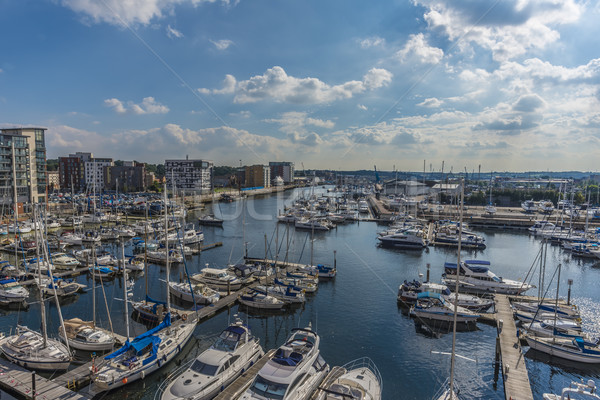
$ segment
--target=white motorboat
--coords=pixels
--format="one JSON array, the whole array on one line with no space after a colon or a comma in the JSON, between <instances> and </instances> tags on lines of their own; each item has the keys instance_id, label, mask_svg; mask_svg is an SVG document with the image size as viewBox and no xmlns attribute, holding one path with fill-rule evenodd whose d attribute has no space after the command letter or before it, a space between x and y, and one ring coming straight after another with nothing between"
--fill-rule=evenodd
<instances>
[{"instance_id":1,"label":"white motorboat","mask_svg":"<svg viewBox=\"0 0 600 400\"><path fill-rule=\"evenodd\" d=\"M200 225L213 226L222 226L224 221L221 219L216 217L212 214L208 214L198 218L199 223Z\"/></svg>"},{"instance_id":2,"label":"white motorboat","mask_svg":"<svg viewBox=\"0 0 600 400\"><path fill-rule=\"evenodd\" d=\"M278 348L274 355L260 370L249 388L239 398L243 400L255 399L302 400L308 399L322 381L329 370L329 365L323 360L319 349L320 339L310 325L305 328L298 328L292 329L292 334L284 344Z\"/></svg>"},{"instance_id":3,"label":"white motorboat","mask_svg":"<svg viewBox=\"0 0 600 400\"><path fill-rule=\"evenodd\" d=\"M296 229L306 230L323 231L329 231L333 225L328 221L315 218L307 219L309 218L302 218L295 221L294 225Z\"/></svg>"},{"instance_id":4,"label":"white motorboat","mask_svg":"<svg viewBox=\"0 0 600 400\"><path fill-rule=\"evenodd\" d=\"M597 343L592 343L586 342L583 338L579 337L572 339L546 338L533 336L526 333L525 338L528 344L532 349L567 360L590 364L600 364L600 349Z\"/></svg>"},{"instance_id":5,"label":"white motorboat","mask_svg":"<svg viewBox=\"0 0 600 400\"><path fill-rule=\"evenodd\" d=\"M537 207L539 212L543 213L547 213L549 214L553 212L554 210L554 205L552 201L546 200L542 200L538 202L538 206Z\"/></svg>"},{"instance_id":6,"label":"white motorboat","mask_svg":"<svg viewBox=\"0 0 600 400\"><path fill-rule=\"evenodd\" d=\"M21 326L17 326L16 334L0 339L0 349L6 358L12 362L30 369L50 371L61 370L66 370L70 364L72 358L68 348L63 344L55 339L46 338L40 333L31 330L26 327Z\"/></svg>"},{"instance_id":7,"label":"white motorboat","mask_svg":"<svg viewBox=\"0 0 600 400\"><path fill-rule=\"evenodd\" d=\"M277 310L283 308L285 304L285 302L263 292L252 290L248 293L244 293L240 295L238 299L239 303L243 305L254 309L273 310Z\"/></svg>"},{"instance_id":8,"label":"white motorboat","mask_svg":"<svg viewBox=\"0 0 600 400\"><path fill-rule=\"evenodd\" d=\"M259 339L251 335L250 329L239 320L225 329L213 345L193 360L182 373L170 381L164 390L160 389L162 393L161 400L198 400L211 399L226 387L265 354L260 344Z\"/></svg>"},{"instance_id":9,"label":"white motorboat","mask_svg":"<svg viewBox=\"0 0 600 400\"><path fill-rule=\"evenodd\" d=\"M159 250L151 251L147 251L146 257L151 262L164 264L167 259L167 253L166 249L161 249ZM170 262L175 263L183 263L183 256L179 251L174 249L170 249L168 257Z\"/></svg>"},{"instance_id":10,"label":"white motorboat","mask_svg":"<svg viewBox=\"0 0 600 400\"><path fill-rule=\"evenodd\" d=\"M50 255L53 265L58 269L74 269L80 265L80 262L74 257L68 255L64 253L53 253Z\"/></svg>"},{"instance_id":11,"label":"white motorboat","mask_svg":"<svg viewBox=\"0 0 600 400\"><path fill-rule=\"evenodd\" d=\"M7 278L13 278L19 280L24 279L26 276L25 272L13 265L9 261L3 260L5 261L0 261L0 275Z\"/></svg>"},{"instance_id":12,"label":"white motorboat","mask_svg":"<svg viewBox=\"0 0 600 400\"><path fill-rule=\"evenodd\" d=\"M176 282L169 282L169 288L170 294L176 298L189 302L194 302L197 304L211 304L215 303L219 300L220 296L218 292L203 284L193 284L193 297L192 294L192 290L189 283L185 282L178 283Z\"/></svg>"},{"instance_id":13,"label":"white motorboat","mask_svg":"<svg viewBox=\"0 0 600 400\"><path fill-rule=\"evenodd\" d=\"M378 239L382 247L390 247L402 249L412 249L421 250L427 247L428 243L420 229L413 228L409 228L385 235L379 236Z\"/></svg>"},{"instance_id":14,"label":"white motorboat","mask_svg":"<svg viewBox=\"0 0 600 400\"><path fill-rule=\"evenodd\" d=\"M0 301L4 302L13 303L20 303L26 300L29 296L29 291L24 287L14 278L0 280Z\"/></svg>"},{"instance_id":15,"label":"white motorboat","mask_svg":"<svg viewBox=\"0 0 600 400\"><path fill-rule=\"evenodd\" d=\"M205 284L215 289L222 290L238 290L241 288L242 284L238 278L230 274L225 270L207 267L202 269L199 274L195 274L190 278L197 282Z\"/></svg>"},{"instance_id":16,"label":"white motorboat","mask_svg":"<svg viewBox=\"0 0 600 400\"><path fill-rule=\"evenodd\" d=\"M449 288L445 285L429 282L424 282L416 281L409 282L405 280L399 287L398 294L398 301L409 305L415 303L419 294L424 292L439 293L447 301L453 304L455 303L456 294L452 293ZM460 293L458 295L458 306L474 311L484 311L490 308L494 303L493 299L484 299L477 296Z\"/></svg>"},{"instance_id":17,"label":"white motorboat","mask_svg":"<svg viewBox=\"0 0 600 400\"><path fill-rule=\"evenodd\" d=\"M94 389L99 392L113 390L147 376L172 360L180 351L192 336L196 324L195 320L184 321L179 320L172 324L169 313L163 322L156 327L127 342L118 350L104 357L104 362L98 367L98 371L93 380Z\"/></svg>"},{"instance_id":18,"label":"white motorboat","mask_svg":"<svg viewBox=\"0 0 600 400\"><path fill-rule=\"evenodd\" d=\"M545 313L556 313L556 316L560 318L579 318L580 316L579 311L576 305L557 305L553 303L546 302L542 303L532 302L511 302L513 309L520 311L524 311L532 313L540 312Z\"/></svg>"},{"instance_id":19,"label":"white motorboat","mask_svg":"<svg viewBox=\"0 0 600 400\"><path fill-rule=\"evenodd\" d=\"M458 228L454 225L446 225L437 229L434 235L434 241L435 245L450 246L458 246L459 238ZM481 236L469 231L463 229L460 235L461 246L464 248L471 248L484 249L486 248L485 239Z\"/></svg>"},{"instance_id":20,"label":"white motorboat","mask_svg":"<svg viewBox=\"0 0 600 400\"><path fill-rule=\"evenodd\" d=\"M580 337L584 337L585 340L589 342L596 341L592 338L586 336L582 331L582 327L577 323L573 321L556 320L556 321L550 319L546 320L538 321L533 321L522 325L526 329L527 333L533 336L544 337L571 338Z\"/></svg>"},{"instance_id":21,"label":"white motorboat","mask_svg":"<svg viewBox=\"0 0 600 400\"><path fill-rule=\"evenodd\" d=\"M557 227L556 226L556 225L546 220L542 220L538 221L535 221L535 222L532 226L528 228L529 233L536 235L541 235L543 231L544 232L550 232L559 231L562 229Z\"/></svg>"},{"instance_id":22,"label":"white motorboat","mask_svg":"<svg viewBox=\"0 0 600 400\"><path fill-rule=\"evenodd\" d=\"M278 285L265 287L265 286L256 286L255 290L272 296L287 303L298 304L304 303L306 299L303 291L298 288L294 288L290 286L282 286Z\"/></svg>"},{"instance_id":23,"label":"white motorboat","mask_svg":"<svg viewBox=\"0 0 600 400\"><path fill-rule=\"evenodd\" d=\"M460 290L464 292L510 294L510 295L521 294L535 286L526 283L502 278L495 275L489 268L490 262L482 260L467 260L461 263L460 272ZM442 282L452 289L456 284L457 265L454 263L444 263L445 273Z\"/></svg>"},{"instance_id":24,"label":"white motorboat","mask_svg":"<svg viewBox=\"0 0 600 400\"><path fill-rule=\"evenodd\" d=\"M59 297L65 297L74 295L80 290L86 286L70 280L68 280L56 277L52 278L48 277L43 277L39 279L40 289L44 296L48 297L55 295Z\"/></svg>"},{"instance_id":25,"label":"white motorboat","mask_svg":"<svg viewBox=\"0 0 600 400\"><path fill-rule=\"evenodd\" d=\"M410 308L410 314L422 319L427 319L448 322L452 322L455 317L455 308L456 310L456 318L457 322L468 323L475 323L479 315L472 312L463 307L457 306L449 302L445 301L443 297L437 293L425 292L418 294L416 303Z\"/></svg>"},{"instance_id":26,"label":"white motorboat","mask_svg":"<svg viewBox=\"0 0 600 400\"><path fill-rule=\"evenodd\" d=\"M193 228L186 228L184 231L182 240L184 245L200 243L200 242L204 241L204 235L202 231L198 231L192 227Z\"/></svg>"},{"instance_id":27,"label":"white motorboat","mask_svg":"<svg viewBox=\"0 0 600 400\"><path fill-rule=\"evenodd\" d=\"M525 200L527 201L523 201L521 204L522 209L527 213L532 213L536 211L537 210L537 206L533 200Z\"/></svg>"},{"instance_id":28,"label":"white motorboat","mask_svg":"<svg viewBox=\"0 0 600 400\"><path fill-rule=\"evenodd\" d=\"M556 394L544 393L542 398L545 400L570 400L576 398L582 400L588 399L595 400L600 400L600 396L597 392L595 382L592 380L588 380L587 385L582 382L572 382L569 387L564 387L560 395Z\"/></svg>"},{"instance_id":29,"label":"white motorboat","mask_svg":"<svg viewBox=\"0 0 600 400\"><path fill-rule=\"evenodd\" d=\"M89 351L105 351L113 349L116 345L116 341L114 337L109 331L95 326L93 322L89 321L84 321L78 318L69 319L64 321L67 338L68 343L70 347L80 350ZM65 339L62 330L59 330L59 337L64 341Z\"/></svg>"},{"instance_id":30,"label":"white motorboat","mask_svg":"<svg viewBox=\"0 0 600 400\"><path fill-rule=\"evenodd\" d=\"M359 213L368 213L369 211L369 207L368 202L364 200L360 200L358 204L358 209Z\"/></svg>"},{"instance_id":31,"label":"white motorboat","mask_svg":"<svg viewBox=\"0 0 600 400\"><path fill-rule=\"evenodd\" d=\"M8 227L8 233L13 233L18 234L29 233L33 230L32 226L29 223L25 222L24 223L20 223L16 225L11 223Z\"/></svg>"},{"instance_id":32,"label":"white motorboat","mask_svg":"<svg viewBox=\"0 0 600 400\"><path fill-rule=\"evenodd\" d=\"M312 397L317 400L381 400L382 396L383 382L379 371L373 361L369 357L365 357L349 362L341 367L341 376L335 379L322 384Z\"/></svg>"},{"instance_id":33,"label":"white motorboat","mask_svg":"<svg viewBox=\"0 0 600 400\"><path fill-rule=\"evenodd\" d=\"M62 227L70 227L81 226L83 223L82 218L78 216L73 216L75 217L69 217L65 218L63 222L61 224Z\"/></svg>"}]
</instances>

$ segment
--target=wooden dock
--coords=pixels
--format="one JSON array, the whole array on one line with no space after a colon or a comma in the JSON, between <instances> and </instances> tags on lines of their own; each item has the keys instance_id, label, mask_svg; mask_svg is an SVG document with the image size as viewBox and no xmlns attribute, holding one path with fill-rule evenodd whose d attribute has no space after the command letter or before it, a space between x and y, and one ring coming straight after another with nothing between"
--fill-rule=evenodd
<instances>
[{"instance_id":1,"label":"wooden dock","mask_svg":"<svg viewBox=\"0 0 600 400\"><path fill-rule=\"evenodd\" d=\"M238 398L250 385L253 379L264 365L271 359L275 352L275 349L271 349L249 369L241 375L213 400L232 400Z\"/></svg>"},{"instance_id":2,"label":"wooden dock","mask_svg":"<svg viewBox=\"0 0 600 400\"><path fill-rule=\"evenodd\" d=\"M21 397L26 399L33 398L33 392L32 372L8 361L0 358L0 386L6 391L17 394ZM90 400L85 396L74 392L66 388L56 381L56 377L50 380L36 374L35 379L35 398L38 400Z\"/></svg>"},{"instance_id":3,"label":"wooden dock","mask_svg":"<svg viewBox=\"0 0 600 400\"><path fill-rule=\"evenodd\" d=\"M502 374L504 382L505 400L533 400L533 395L529 381L528 374L515 323L513 313L508 296L497 294L495 297L497 315L498 327L497 347L496 351L502 362Z\"/></svg>"}]
</instances>

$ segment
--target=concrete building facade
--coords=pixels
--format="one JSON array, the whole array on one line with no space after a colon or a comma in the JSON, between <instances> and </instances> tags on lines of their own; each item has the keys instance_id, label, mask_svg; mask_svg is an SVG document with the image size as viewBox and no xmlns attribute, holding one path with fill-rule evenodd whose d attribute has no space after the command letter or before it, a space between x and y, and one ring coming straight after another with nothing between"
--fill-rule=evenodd
<instances>
[{"instance_id":1,"label":"concrete building facade","mask_svg":"<svg viewBox=\"0 0 600 400\"><path fill-rule=\"evenodd\" d=\"M271 182L270 167L263 165L254 165L252 166L247 166L245 172L245 187L271 187Z\"/></svg>"},{"instance_id":2,"label":"concrete building facade","mask_svg":"<svg viewBox=\"0 0 600 400\"><path fill-rule=\"evenodd\" d=\"M134 192L145 191L147 187L146 180L146 173L145 164L131 161L125 161L122 166L114 166L106 167L105 172L105 187L109 190L117 190L122 193L125 192Z\"/></svg>"},{"instance_id":3,"label":"concrete building facade","mask_svg":"<svg viewBox=\"0 0 600 400\"><path fill-rule=\"evenodd\" d=\"M277 177L281 177L284 184L288 184L293 183L294 179L294 163L290 162L269 162L270 174L270 179L273 183Z\"/></svg>"},{"instance_id":4,"label":"concrete building facade","mask_svg":"<svg viewBox=\"0 0 600 400\"><path fill-rule=\"evenodd\" d=\"M213 162L208 160L192 159L187 158L183 160L165 160L165 176L168 189L173 189L174 185L178 191L180 190L203 193L212 191L213 167Z\"/></svg>"},{"instance_id":5,"label":"concrete building facade","mask_svg":"<svg viewBox=\"0 0 600 400\"><path fill-rule=\"evenodd\" d=\"M106 169L113 166L113 162L112 158L91 158L84 162L84 167L85 185L87 191L93 191L100 192L105 189L105 183L106 179L105 177Z\"/></svg>"}]
</instances>

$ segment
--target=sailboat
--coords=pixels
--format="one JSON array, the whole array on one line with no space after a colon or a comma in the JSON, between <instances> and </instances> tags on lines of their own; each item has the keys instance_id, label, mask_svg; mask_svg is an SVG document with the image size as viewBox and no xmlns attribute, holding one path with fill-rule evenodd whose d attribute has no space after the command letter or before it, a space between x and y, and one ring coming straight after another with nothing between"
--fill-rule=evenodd
<instances>
[{"instance_id":1,"label":"sailboat","mask_svg":"<svg viewBox=\"0 0 600 400\"><path fill-rule=\"evenodd\" d=\"M0 339L0 349L6 358L12 362L24 367L31 369L42 370L66 370L70 364L72 359L69 347L56 340L48 338L46 326L46 312L44 298L40 285L40 302L42 333L34 331L24 326L17 325L15 334ZM60 306L56 292L55 291L54 296L61 326L64 331L64 327ZM37 244L42 243L42 236L36 224L35 237ZM39 245L36 244L37 259L40 260ZM41 280L41 271L38 267L38 280ZM46 248L43 245L45 256L47 260ZM37 209L34 205L34 216L36 213ZM52 278L52 272L49 270L50 277Z\"/></svg>"},{"instance_id":2,"label":"sailboat","mask_svg":"<svg viewBox=\"0 0 600 400\"><path fill-rule=\"evenodd\" d=\"M222 226L223 224L223 219L218 218L214 214L214 186L211 190L212 195L211 206L213 213L209 214L206 214L198 218L198 221L200 225L212 226Z\"/></svg>"},{"instance_id":3,"label":"sailboat","mask_svg":"<svg viewBox=\"0 0 600 400\"><path fill-rule=\"evenodd\" d=\"M166 281L167 287L166 314L162 322L154 328L125 343L120 349L104 357L104 362L99 368L93 383L97 391L106 391L115 389L140 379L157 370L176 357L192 336L197 322L197 314L190 314L190 318L183 316L179 319L172 321L170 310L170 297L168 293L170 274L170 263L167 255L166 264ZM165 220L165 232L168 228L168 214L166 206L166 183L164 188ZM127 273L124 269L124 285L126 285ZM127 296L125 296L125 309L127 315ZM126 320L128 329L128 315Z\"/></svg>"},{"instance_id":4,"label":"sailboat","mask_svg":"<svg viewBox=\"0 0 600 400\"><path fill-rule=\"evenodd\" d=\"M497 211L496 207L493 205L492 200L492 176L490 176L490 182L489 187L490 197L488 205L485 207L485 211L487 214L494 215Z\"/></svg>"}]
</instances>

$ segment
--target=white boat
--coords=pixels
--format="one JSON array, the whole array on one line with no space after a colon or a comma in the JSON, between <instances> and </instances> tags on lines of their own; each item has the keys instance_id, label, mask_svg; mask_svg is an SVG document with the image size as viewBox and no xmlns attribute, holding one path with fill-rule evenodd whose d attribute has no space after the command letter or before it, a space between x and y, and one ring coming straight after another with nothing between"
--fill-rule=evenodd
<instances>
[{"instance_id":1,"label":"white boat","mask_svg":"<svg viewBox=\"0 0 600 400\"><path fill-rule=\"evenodd\" d=\"M74 257L68 255L64 253L53 253L50 255L53 265L58 269L74 269L80 265L80 262Z\"/></svg>"},{"instance_id":2,"label":"white boat","mask_svg":"<svg viewBox=\"0 0 600 400\"><path fill-rule=\"evenodd\" d=\"M583 338L579 337L572 339L546 338L533 336L526 333L525 338L529 346L533 349L547 354L553 356L572 361L589 364L600 364L600 349L597 344L585 342Z\"/></svg>"},{"instance_id":3,"label":"white boat","mask_svg":"<svg viewBox=\"0 0 600 400\"><path fill-rule=\"evenodd\" d=\"M365 357L349 362L341 367L341 376L333 380L319 386L319 388L311 398L318 400L381 400L382 396L383 382L379 371L373 361L369 357Z\"/></svg>"},{"instance_id":4,"label":"white boat","mask_svg":"<svg viewBox=\"0 0 600 400\"><path fill-rule=\"evenodd\" d=\"M161 400L203 400L212 398L225 388L265 354L260 344L259 339L251 335L250 329L239 320L225 329L213 345L194 359L191 365L187 365L185 371L172 380L164 390L160 389L162 393Z\"/></svg>"},{"instance_id":5,"label":"white boat","mask_svg":"<svg viewBox=\"0 0 600 400\"><path fill-rule=\"evenodd\" d=\"M294 225L296 229L306 230L323 231L329 231L332 226L330 222L328 221L315 218L302 218L295 221Z\"/></svg>"},{"instance_id":6,"label":"white boat","mask_svg":"<svg viewBox=\"0 0 600 400\"><path fill-rule=\"evenodd\" d=\"M467 260L461 263L460 272L460 291L482 293L521 294L535 286L526 283L502 278L495 275L489 268L490 262L481 260ZM454 263L444 263L445 273L442 282L452 289L455 285L457 269L457 265Z\"/></svg>"},{"instance_id":7,"label":"white boat","mask_svg":"<svg viewBox=\"0 0 600 400\"><path fill-rule=\"evenodd\" d=\"M160 263L162 264L166 262L167 256L167 252L164 248L159 250L151 251L147 251L146 257L150 261L156 263ZM168 257L171 263L183 263L183 256L179 251L174 249L170 249Z\"/></svg>"},{"instance_id":8,"label":"white boat","mask_svg":"<svg viewBox=\"0 0 600 400\"><path fill-rule=\"evenodd\" d=\"M59 297L65 297L74 295L80 290L86 286L70 280L68 280L56 277L52 278L48 277L41 277L38 283L41 287L40 289L43 295L47 297L55 295Z\"/></svg>"},{"instance_id":9,"label":"white boat","mask_svg":"<svg viewBox=\"0 0 600 400\"><path fill-rule=\"evenodd\" d=\"M532 200L527 200L521 203L521 205L522 209L527 213L532 213L536 211L537 209L537 207L534 201Z\"/></svg>"},{"instance_id":10,"label":"white boat","mask_svg":"<svg viewBox=\"0 0 600 400\"><path fill-rule=\"evenodd\" d=\"M81 226L83 223L82 218L77 216L73 217L67 217L61 224L62 227L68 227Z\"/></svg>"},{"instance_id":11,"label":"white boat","mask_svg":"<svg viewBox=\"0 0 600 400\"><path fill-rule=\"evenodd\" d=\"M456 294L452 293L449 288L445 285L429 282L423 282L415 281L409 282L405 280L399 287L398 292L398 301L409 305L415 303L419 294L425 292L438 293L447 301L453 304L455 303ZM460 293L458 295L458 306L474 311L483 311L489 309L494 303L493 299L485 299L472 295Z\"/></svg>"},{"instance_id":12,"label":"white boat","mask_svg":"<svg viewBox=\"0 0 600 400\"><path fill-rule=\"evenodd\" d=\"M19 365L30 369L50 371L61 370L66 370L70 364L71 360L71 356L70 352L66 346L57 340L46 338L40 333L31 330L26 327L21 326L17 326L16 334L0 339L0 349L5 357L10 361Z\"/></svg>"},{"instance_id":13,"label":"white boat","mask_svg":"<svg viewBox=\"0 0 600 400\"><path fill-rule=\"evenodd\" d=\"M116 341L114 337L110 332L95 326L93 322L89 321L84 321L78 318L69 319L64 321L68 344L72 348L87 351L105 351L113 349L116 345ZM64 341L65 339L62 330L59 330L59 337Z\"/></svg>"},{"instance_id":14,"label":"white boat","mask_svg":"<svg viewBox=\"0 0 600 400\"><path fill-rule=\"evenodd\" d=\"M533 336L550 338L554 337L561 338L567 338L584 337L585 340L589 342L595 341L593 338L585 336L580 325L573 321L569 321L559 320L555 321L551 319L538 321L531 321L533 322L523 324L524 329L526 329L527 333Z\"/></svg>"},{"instance_id":15,"label":"white boat","mask_svg":"<svg viewBox=\"0 0 600 400\"><path fill-rule=\"evenodd\" d=\"M319 347L320 339L310 325L305 328L298 328L292 329L292 334L283 345L278 348L274 355L260 370L250 386L239 398L243 400L255 399L304 400L308 399L322 381L329 370L329 366L322 358Z\"/></svg>"},{"instance_id":16,"label":"white boat","mask_svg":"<svg viewBox=\"0 0 600 400\"><path fill-rule=\"evenodd\" d=\"M169 288L170 294L176 298L189 302L194 302L197 304L211 304L215 303L219 300L220 296L218 292L203 284L195 284L192 286L193 290L193 296L190 288L190 284L186 282L176 283L178 282L169 282Z\"/></svg>"},{"instance_id":17,"label":"white boat","mask_svg":"<svg viewBox=\"0 0 600 400\"><path fill-rule=\"evenodd\" d=\"M202 231L198 231L192 228L188 228L184 230L184 231L182 240L184 245L193 244L199 243L203 241L204 241L204 235Z\"/></svg>"},{"instance_id":18,"label":"white boat","mask_svg":"<svg viewBox=\"0 0 600 400\"><path fill-rule=\"evenodd\" d=\"M11 223L8 227L8 233L13 233L17 234L30 233L33 229L30 224L26 223L20 223L16 225Z\"/></svg>"},{"instance_id":19,"label":"white boat","mask_svg":"<svg viewBox=\"0 0 600 400\"><path fill-rule=\"evenodd\" d=\"M560 318L579 318L580 316L579 311L576 305L557 305L553 303L543 302L545 303L529 302L512 302L511 304L514 310L523 311L534 313L538 312L545 313L556 313L556 316Z\"/></svg>"},{"instance_id":20,"label":"white boat","mask_svg":"<svg viewBox=\"0 0 600 400\"><path fill-rule=\"evenodd\" d=\"M241 294L238 298L239 303L243 305L254 309L273 310L278 310L285 306L285 302L274 297L259 291L252 290L248 293Z\"/></svg>"},{"instance_id":21,"label":"white boat","mask_svg":"<svg viewBox=\"0 0 600 400\"><path fill-rule=\"evenodd\" d=\"M456 317L457 322L468 323L475 323L479 315L472 312L463 307L457 306L449 302L445 301L441 294L425 292L418 294L416 303L410 308L410 314L423 319L427 319L448 322L452 322L455 317L455 309L457 314Z\"/></svg>"},{"instance_id":22,"label":"white boat","mask_svg":"<svg viewBox=\"0 0 600 400\"><path fill-rule=\"evenodd\" d=\"M264 287L263 285L255 287L255 290L272 296L287 303L298 304L304 303L306 299L304 294L299 288L295 289L289 286L283 286L277 285Z\"/></svg>"},{"instance_id":23,"label":"white boat","mask_svg":"<svg viewBox=\"0 0 600 400\"><path fill-rule=\"evenodd\" d=\"M554 205L551 201L547 200L542 200L538 202L538 206L537 207L539 212L544 213L552 213L554 210Z\"/></svg>"},{"instance_id":24,"label":"white boat","mask_svg":"<svg viewBox=\"0 0 600 400\"><path fill-rule=\"evenodd\" d=\"M242 284L238 278L230 274L225 270L207 267L202 269L199 274L195 274L191 276L191 279L197 282L205 284L215 289L222 290L238 290L241 288Z\"/></svg>"},{"instance_id":25,"label":"white boat","mask_svg":"<svg viewBox=\"0 0 600 400\"><path fill-rule=\"evenodd\" d=\"M557 324L567 325L574 322L580 326L581 320L578 318L556 318L555 312L536 312L538 313L523 311L519 311L514 311L514 315L517 319L523 323L529 323L532 321L538 321L538 322L546 320L555 319L557 320Z\"/></svg>"},{"instance_id":26,"label":"white boat","mask_svg":"<svg viewBox=\"0 0 600 400\"><path fill-rule=\"evenodd\" d=\"M364 200L360 200L358 204L358 209L359 213L368 213L369 211L369 207L368 202Z\"/></svg>"},{"instance_id":27,"label":"white boat","mask_svg":"<svg viewBox=\"0 0 600 400\"><path fill-rule=\"evenodd\" d=\"M118 350L104 357L104 361L99 367L93 381L94 389L99 392L113 390L147 376L172 360L180 351L192 336L197 321L185 321L179 320L172 324L169 313L166 318L158 326L127 342Z\"/></svg>"},{"instance_id":28,"label":"white boat","mask_svg":"<svg viewBox=\"0 0 600 400\"><path fill-rule=\"evenodd\" d=\"M544 393L543 396L543 400L565 400L578 399L583 400L587 399L596 400L600 400L600 395L597 394L595 382L592 380L588 380L587 384L580 382L572 382L569 387L564 387L560 395L556 394Z\"/></svg>"},{"instance_id":29,"label":"white boat","mask_svg":"<svg viewBox=\"0 0 600 400\"><path fill-rule=\"evenodd\" d=\"M402 249L412 249L421 250L427 247L428 243L424 236L422 231L418 229L413 228L399 231L390 234L379 236L378 239L382 247L390 247Z\"/></svg>"},{"instance_id":30,"label":"white boat","mask_svg":"<svg viewBox=\"0 0 600 400\"><path fill-rule=\"evenodd\" d=\"M9 263L10 262L5 260L0 262L0 276L6 277L7 279L12 278L19 280L23 279L27 276L24 271Z\"/></svg>"},{"instance_id":31,"label":"white boat","mask_svg":"<svg viewBox=\"0 0 600 400\"><path fill-rule=\"evenodd\" d=\"M459 230L457 226L453 224L445 225L437 229L434 235L434 241L435 245L452 246L458 246L459 236ZM486 249L485 238L472 232L463 229L460 235L461 246L464 248L471 248Z\"/></svg>"},{"instance_id":32,"label":"white boat","mask_svg":"<svg viewBox=\"0 0 600 400\"><path fill-rule=\"evenodd\" d=\"M200 217L198 219L200 225L213 226L222 226L224 221L221 219L216 217L212 214L208 214Z\"/></svg>"},{"instance_id":33,"label":"white boat","mask_svg":"<svg viewBox=\"0 0 600 400\"><path fill-rule=\"evenodd\" d=\"M29 296L29 291L24 287L14 278L0 280L0 302L16 303L20 303L26 300Z\"/></svg>"},{"instance_id":34,"label":"white boat","mask_svg":"<svg viewBox=\"0 0 600 400\"><path fill-rule=\"evenodd\" d=\"M535 222L532 226L528 228L529 233L536 235L541 235L543 231L544 232L553 232L556 230L560 232L561 228L556 227L556 225L546 220L542 220L540 221L535 221Z\"/></svg>"}]
</instances>

